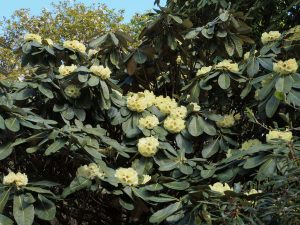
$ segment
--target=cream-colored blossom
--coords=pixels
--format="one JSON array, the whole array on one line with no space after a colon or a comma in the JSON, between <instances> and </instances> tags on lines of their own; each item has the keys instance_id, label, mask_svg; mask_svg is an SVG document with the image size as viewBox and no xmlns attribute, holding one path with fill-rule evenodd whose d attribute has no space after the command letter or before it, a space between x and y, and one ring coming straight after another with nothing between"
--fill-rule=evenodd
<instances>
[{"instance_id":1,"label":"cream-colored blossom","mask_svg":"<svg viewBox=\"0 0 300 225\"><path fill-rule=\"evenodd\" d=\"M203 67L201 67L197 72L196 76L201 76L208 73L212 70L212 66L206 66L208 67L205 66Z\"/></svg>"},{"instance_id":2,"label":"cream-colored blossom","mask_svg":"<svg viewBox=\"0 0 300 225\"><path fill-rule=\"evenodd\" d=\"M177 65L178 64L182 64L183 62L182 58L180 57L182 56L178 56L176 60Z\"/></svg>"},{"instance_id":3,"label":"cream-colored blossom","mask_svg":"<svg viewBox=\"0 0 300 225\"><path fill-rule=\"evenodd\" d=\"M150 137L140 138L137 145L139 153L143 156L146 157L151 157L155 155L157 153L158 149L159 143L158 139L152 136Z\"/></svg>"},{"instance_id":4,"label":"cream-colored blossom","mask_svg":"<svg viewBox=\"0 0 300 225\"><path fill-rule=\"evenodd\" d=\"M79 177L84 177L91 180L96 178L104 178L105 174L101 168L96 164L94 163L90 163L89 165L85 165L81 166L77 169L77 171L76 175Z\"/></svg>"},{"instance_id":5,"label":"cream-colored blossom","mask_svg":"<svg viewBox=\"0 0 300 225\"><path fill-rule=\"evenodd\" d=\"M225 59L227 60L224 60L218 63L215 67L215 69L220 70L224 70L229 71L234 73L238 73L239 71L239 67L237 63L235 63L231 60Z\"/></svg>"},{"instance_id":6,"label":"cream-colored blossom","mask_svg":"<svg viewBox=\"0 0 300 225\"><path fill-rule=\"evenodd\" d=\"M63 47L66 48L71 49L69 50L77 51L83 53L85 53L86 49L85 45L81 43L77 40L74 40L70 41L66 41L63 43Z\"/></svg>"},{"instance_id":7,"label":"cream-colored blossom","mask_svg":"<svg viewBox=\"0 0 300 225\"><path fill-rule=\"evenodd\" d=\"M175 99L171 99L169 96L165 97L161 96L157 96L159 97L156 97L154 105L162 112L166 114L170 114L172 110L174 110L178 105Z\"/></svg>"},{"instance_id":8,"label":"cream-colored blossom","mask_svg":"<svg viewBox=\"0 0 300 225\"><path fill-rule=\"evenodd\" d=\"M273 63L273 70L281 75L285 75L292 74L297 72L298 66L297 62L294 58L292 59L291 59L284 61L281 60L276 63Z\"/></svg>"},{"instance_id":9,"label":"cream-colored blossom","mask_svg":"<svg viewBox=\"0 0 300 225\"><path fill-rule=\"evenodd\" d=\"M74 72L77 68L77 66L73 64L70 66L61 65L58 70L60 75L65 76L70 74Z\"/></svg>"},{"instance_id":10,"label":"cream-colored blossom","mask_svg":"<svg viewBox=\"0 0 300 225\"><path fill-rule=\"evenodd\" d=\"M261 190L251 189L250 191L243 193L246 195L251 195L261 193L263 192Z\"/></svg>"},{"instance_id":11,"label":"cream-colored blossom","mask_svg":"<svg viewBox=\"0 0 300 225\"><path fill-rule=\"evenodd\" d=\"M143 175L143 179L141 184L145 184L149 182L151 180L151 176L149 175Z\"/></svg>"},{"instance_id":12,"label":"cream-colored blossom","mask_svg":"<svg viewBox=\"0 0 300 225\"><path fill-rule=\"evenodd\" d=\"M181 119L182 118L168 116L164 121L164 128L167 130L171 133L178 133L185 129L185 120Z\"/></svg>"},{"instance_id":13,"label":"cream-colored blossom","mask_svg":"<svg viewBox=\"0 0 300 225\"><path fill-rule=\"evenodd\" d=\"M235 119L233 114L226 114L228 115L224 115L222 119L216 122L216 125L221 128L228 128L232 127L235 123Z\"/></svg>"},{"instance_id":14,"label":"cream-colored blossom","mask_svg":"<svg viewBox=\"0 0 300 225\"><path fill-rule=\"evenodd\" d=\"M75 85L71 84L72 85L68 85L64 90L64 92L68 97L73 98L77 98L81 95L80 88Z\"/></svg>"},{"instance_id":15,"label":"cream-colored blossom","mask_svg":"<svg viewBox=\"0 0 300 225\"><path fill-rule=\"evenodd\" d=\"M271 130L273 131L269 131L269 132L266 136L266 142L271 143L275 141L273 140L279 139L286 142L290 142L292 140L293 136L291 131L287 131Z\"/></svg>"},{"instance_id":16,"label":"cream-colored blossom","mask_svg":"<svg viewBox=\"0 0 300 225\"><path fill-rule=\"evenodd\" d=\"M148 106L146 99L145 100L144 96L139 95L139 93L136 93L127 97L127 107L132 111L139 112L143 112Z\"/></svg>"},{"instance_id":17,"label":"cream-colored blossom","mask_svg":"<svg viewBox=\"0 0 300 225\"><path fill-rule=\"evenodd\" d=\"M201 108L197 103L193 102L189 104L193 106L193 112L197 112L200 111Z\"/></svg>"},{"instance_id":18,"label":"cream-colored blossom","mask_svg":"<svg viewBox=\"0 0 300 225\"><path fill-rule=\"evenodd\" d=\"M270 43L268 42L273 42L279 40L281 36L281 33L278 31L272 31L268 32L264 32L261 37L261 40L263 44Z\"/></svg>"},{"instance_id":19,"label":"cream-colored blossom","mask_svg":"<svg viewBox=\"0 0 300 225\"><path fill-rule=\"evenodd\" d=\"M98 53L98 51L94 49L89 49L88 53L88 57L91 58L97 53Z\"/></svg>"},{"instance_id":20,"label":"cream-colored blossom","mask_svg":"<svg viewBox=\"0 0 300 225\"><path fill-rule=\"evenodd\" d=\"M252 147L258 145L262 144L261 143L261 141L257 139L250 139L248 140L243 142L241 148L241 150L247 150Z\"/></svg>"},{"instance_id":21,"label":"cream-colored blossom","mask_svg":"<svg viewBox=\"0 0 300 225\"><path fill-rule=\"evenodd\" d=\"M244 56L244 60L248 60L250 56L250 52L249 51L245 53ZM259 51L255 50L254 53L254 55Z\"/></svg>"},{"instance_id":22,"label":"cream-colored blossom","mask_svg":"<svg viewBox=\"0 0 300 225\"><path fill-rule=\"evenodd\" d=\"M211 190L219 193L223 195L224 195L224 192L227 191L233 191L233 189L226 183L223 184L219 182L214 183L213 185L209 185L209 186Z\"/></svg>"},{"instance_id":23,"label":"cream-colored blossom","mask_svg":"<svg viewBox=\"0 0 300 225\"><path fill-rule=\"evenodd\" d=\"M137 171L132 168L120 168L116 170L115 175L115 176L119 181L121 183L124 185L133 186L137 186L138 184L138 175Z\"/></svg>"},{"instance_id":24,"label":"cream-colored blossom","mask_svg":"<svg viewBox=\"0 0 300 225\"><path fill-rule=\"evenodd\" d=\"M19 173L21 172L16 173L12 172L9 172L9 174L5 176L4 176L3 180L3 184L6 185L12 185L14 184L19 187L22 186L26 186L28 183L28 178L26 174L24 173Z\"/></svg>"},{"instance_id":25,"label":"cream-colored blossom","mask_svg":"<svg viewBox=\"0 0 300 225\"><path fill-rule=\"evenodd\" d=\"M40 43L38 44L42 44L42 39L40 35L31 33L27 33L26 35L25 33L24 40L27 41L34 41Z\"/></svg>"},{"instance_id":26,"label":"cream-colored blossom","mask_svg":"<svg viewBox=\"0 0 300 225\"><path fill-rule=\"evenodd\" d=\"M171 110L170 115L172 117L177 117L183 119L187 116L187 108L184 106L179 106L181 107L177 107Z\"/></svg>"},{"instance_id":27,"label":"cream-colored blossom","mask_svg":"<svg viewBox=\"0 0 300 225\"><path fill-rule=\"evenodd\" d=\"M54 45L54 43L50 38L46 38L45 41L47 44L47 45L52 46Z\"/></svg>"},{"instance_id":28,"label":"cream-colored blossom","mask_svg":"<svg viewBox=\"0 0 300 225\"><path fill-rule=\"evenodd\" d=\"M147 107L150 107L155 103L156 97L152 91L146 90L143 92L145 100L147 101Z\"/></svg>"},{"instance_id":29,"label":"cream-colored blossom","mask_svg":"<svg viewBox=\"0 0 300 225\"><path fill-rule=\"evenodd\" d=\"M91 66L89 70L95 75L100 77L102 80L106 80L106 79L110 78L111 72L111 70L107 67L103 67L102 65L98 66L96 65L92 65L94 66Z\"/></svg>"},{"instance_id":30,"label":"cream-colored blossom","mask_svg":"<svg viewBox=\"0 0 300 225\"><path fill-rule=\"evenodd\" d=\"M286 34L289 35L284 39L287 41L295 41L300 40L300 25L296 25L295 27L289 29Z\"/></svg>"},{"instance_id":31,"label":"cream-colored blossom","mask_svg":"<svg viewBox=\"0 0 300 225\"><path fill-rule=\"evenodd\" d=\"M158 118L154 115L150 115L143 118L140 118L139 121L139 125L144 128L148 129L152 129L158 125L159 123L159 122Z\"/></svg>"}]
</instances>

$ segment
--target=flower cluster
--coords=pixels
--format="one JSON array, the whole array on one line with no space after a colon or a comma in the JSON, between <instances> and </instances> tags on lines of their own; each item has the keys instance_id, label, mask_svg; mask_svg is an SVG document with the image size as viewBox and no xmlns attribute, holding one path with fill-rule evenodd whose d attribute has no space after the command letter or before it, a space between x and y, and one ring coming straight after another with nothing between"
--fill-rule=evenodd
<instances>
[{"instance_id":1,"label":"flower cluster","mask_svg":"<svg viewBox=\"0 0 300 225\"><path fill-rule=\"evenodd\" d=\"M159 143L158 139L152 136L151 137L147 137L139 139L138 142L137 147L138 145L138 150L141 155L145 157L151 157L155 155L158 150Z\"/></svg>"},{"instance_id":2,"label":"flower cluster","mask_svg":"<svg viewBox=\"0 0 300 225\"><path fill-rule=\"evenodd\" d=\"M77 169L77 171L76 175L79 177L83 177L91 180L97 178L104 178L105 174L101 168L96 164L94 163L90 163L89 165L85 165L81 166Z\"/></svg>"},{"instance_id":3,"label":"flower cluster","mask_svg":"<svg viewBox=\"0 0 300 225\"><path fill-rule=\"evenodd\" d=\"M159 122L158 118L154 115L151 115L147 116L143 118L139 119L139 126L147 129L152 129L158 125L159 123Z\"/></svg>"},{"instance_id":4,"label":"flower cluster","mask_svg":"<svg viewBox=\"0 0 300 225\"><path fill-rule=\"evenodd\" d=\"M230 127L234 126L236 118L235 120L235 118L233 114L227 114L225 115L224 115L222 119L216 122L216 125L221 128L230 128Z\"/></svg>"},{"instance_id":5,"label":"flower cluster","mask_svg":"<svg viewBox=\"0 0 300 225\"><path fill-rule=\"evenodd\" d=\"M58 70L60 75L65 76L70 74L74 72L77 68L77 66L73 64L71 66L67 66L61 65Z\"/></svg>"},{"instance_id":6,"label":"flower cluster","mask_svg":"<svg viewBox=\"0 0 300 225\"><path fill-rule=\"evenodd\" d=\"M293 137L292 132L288 131L283 131L275 130L271 130L273 131L269 131L269 132L266 136L266 141L267 143L271 143L274 142L275 139L279 139L286 142L290 142L291 141Z\"/></svg>"},{"instance_id":7,"label":"flower cluster","mask_svg":"<svg viewBox=\"0 0 300 225\"><path fill-rule=\"evenodd\" d=\"M79 89L76 85L72 84L70 85L68 85L64 90L64 92L68 97L73 98L77 98L81 95L80 88Z\"/></svg>"},{"instance_id":8,"label":"flower cluster","mask_svg":"<svg viewBox=\"0 0 300 225\"><path fill-rule=\"evenodd\" d=\"M233 191L233 189L226 183L223 184L219 182L214 183L213 185L209 185L209 186L211 190L219 193L223 195L224 195L224 192L227 191Z\"/></svg>"},{"instance_id":9,"label":"flower cluster","mask_svg":"<svg viewBox=\"0 0 300 225\"><path fill-rule=\"evenodd\" d=\"M251 189L250 191L243 193L246 195L251 195L261 193L263 192L261 190Z\"/></svg>"},{"instance_id":10,"label":"flower cluster","mask_svg":"<svg viewBox=\"0 0 300 225\"><path fill-rule=\"evenodd\" d=\"M197 72L196 76L200 76L204 75L208 73L212 70L212 66L206 66L208 67L205 66L203 67L201 67Z\"/></svg>"},{"instance_id":11,"label":"flower cluster","mask_svg":"<svg viewBox=\"0 0 300 225\"><path fill-rule=\"evenodd\" d=\"M98 53L98 50L92 49L91 48L88 52L88 57L91 58L96 54Z\"/></svg>"},{"instance_id":12,"label":"flower cluster","mask_svg":"<svg viewBox=\"0 0 300 225\"><path fill-rule=\"evenodd\" d=\"M193 112L197 112L200 111L201 108L197 103L193 102L189 104L192 105L193 109Z\"/></svg>"},{"instance_id":13,"label":"flower cluster","mask_svg":"<svg viewBox=\"0 0 300 225\"><path fill-rule=\"evenodd\" d=\"M175 99L171 99L168 95L167 97L161 96L157 96L159 97L156 97L154 104L160 111L166 114L170 114L172 110L174 110L178 105Z\"/></svg>"},{"instance_id":14,"label":"flower cluster","mask_svg":"<svg viewBox=\"0 0 300 225\"><path fill-rule=\"evenodd\" d=\"M132 168L120 168L115 171L115 176L123 185L136 186L137 186L139 182L138 178L138 174L137 171Z\"/></svg>"},{"instance_id":15,"label":"flower cluster","mask_svg":"<svg viewBox=\"0 0 300 225\"><path fill-rule=\"evenodd\" d=\"M173 109L170 113L171 118L172 117L184 119L187 115L187 108L184 106L179 106L181 107L177 107Z\"/></svg>"},{"instance_id":16,"label":"flower cluster","mask_svg":"<svg viewBox=\"0 0 300 225\"><path fill-rule=\"evenodd\" d=\"M14 184L19 187L20 186L26 186L28 183L28 179L26 174L24 173L19 173L21 172L16 173L12 172L9 172L9 174L5 176L4 176L3 180L3 184L6 185L10 185Z\"/></svg>"},{"instance_id":17,"label":"flower cluster","mask_svg":"<svg viewBox=\"0 0 300 225\"><path fill-rule=\"evenodd\" d=\"M24 40L27 41L34 41L40 44L42 44L42 39L40 35L29 33L28 33L24 36Z\"/></svg>"},{"instance_id":18,"label":"flower cluster","mask_svg":"<svg viewBox=\"0 0 300 225\"><path fill-rule=\"evenodd\" d=\"M297 72L298 66L297 62L294 58L292 59L291 59L284 61L281 60L276 63L273 63L273 70L277 73L281 75L285 75L292 74Z\"/></svg>"},{"instance_id":19,"label":"flower cluster","mask_svg":"<svg viewBox=\"0 0 300 225\"><path fill-rule=\"evenodd\" d=\"M127 98L127 107L132 111L138 112L142 112L147 108L153 105L155 100L155 95L151 92L147 90L143 91L145 92L131 93L129 94Z\"/></svg>"},{"instance_id":20,"label":"flower cluster","mask_svg":"<svg viewBox=\"0 0 300 225\"><path fill-rule=\"evenodd\" d=\"M281 35L282 34L278 31L272 31L268 32L264 32L261 37L261 40L263 44L267 44L267 43L276 41L280 39Z\"/></svg>"},{"instance_id":21,"label":"flower cluster","mask_svg":"<svg viewBox=\"0 0 300 225\"><path fill-rule=\"evenodd\" d=\"M45 41L47 45L52 46L54 45L54 42L49 38L47 38L43 41Z\"/></svg>"},{"instance_id":22,"label":"flower cluster","mask_svg":"<svg viewBox=\"0 0 300 225\"><path fill-rule=\"evenodd\" d=\"M262 144L261 143L261 141L257 139L250 139L242 143L241 150L247 150L252 147L258 145Z\"/></svg>"},{"instance_id":23,"label":"flower cluster","mask_svg":"<svg viewBox=\"0 0 300 225\"><path fill-rule=\"evenodd\" d=\"M164 128L170 132L171 133L178 133L185 129L185 120L179 117L175 117L169 116L164 120Z\"/></svg>"},{"instance_id":24,"label":"flower cluster","mask_svg":"<svg viewBox=\"0 0 300 225\"><path fill-rule=\"evenodd\" d=\"M89 70L94 74L98 76L103 80L105 80L109 78L110 78L111 72L111 70L107 67L103 67L102 65L98 66L94 65L92 66L91 66Z\"/></svg>"},{"instance_id":25,"label":"flower cluster","mask_svg":"<svg viewBox=\"0 0 300 225\"><path fill-rule=\"evenodd\" d=\"M231 60L225 59L227 60L224 60L218 63L215 67L215 69L220 70L224 70L229 71L233 73L238 73L239 71L239 67L237 63L235 63Z\"/></svg>"},{"instance_id":26,"label":"flower cluster","mask_svg":"<svg viewBox=\"0 0 300 225\"><path fill-rule=\"evenodd\" d=\"M85 45L81 43L77 40L74 40L70 41L66 41L63 43L63 47L71 50L76 51L83 53L85 53L86 49Z\"/></svg>"}]
</instances>

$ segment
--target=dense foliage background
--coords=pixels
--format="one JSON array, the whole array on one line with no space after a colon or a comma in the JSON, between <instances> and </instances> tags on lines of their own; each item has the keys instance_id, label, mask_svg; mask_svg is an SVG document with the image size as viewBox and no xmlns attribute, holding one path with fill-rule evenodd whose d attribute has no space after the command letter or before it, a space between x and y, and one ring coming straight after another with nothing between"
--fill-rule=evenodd
<instances>
[{"instance_id":1,"label":"dense foliage background","mask_svg":"<svg viewBox=\"0 0 300 225\"><path fill-rule=\"evenodd\" d=\"M300 143L299 139L300 121L299 117L300 97L299 52L300 30L299 1L266 0L244 1L208 0L168 1L165 7L160 7L160 0L155 0L159 9L152 13L136 17L130 25L119 24L123 17L102 6L87 7L81 4L71 6L63 2L57 5L53 13L44 11L40 16L27 19L26 11L17 12L15 19L4 22L5 35L1 39L5 47L1 48L1 68L6 71L0 82L0 168L2 183L0 187L0 224L9 225L54 224L165 224L187 225L198 224L300 224L299 169ZM21 82L7 78L24 74Z\"/></svg>"}]
</instances>

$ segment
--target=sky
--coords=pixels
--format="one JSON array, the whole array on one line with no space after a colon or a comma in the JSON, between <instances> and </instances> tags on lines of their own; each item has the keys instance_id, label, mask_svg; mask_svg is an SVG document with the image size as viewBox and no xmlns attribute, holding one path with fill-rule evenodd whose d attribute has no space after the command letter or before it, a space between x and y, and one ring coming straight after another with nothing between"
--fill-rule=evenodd
<instances>
[{"instance_id":1,"label":"sky","mask_svg":"<svg viewBox=\"0 0 300 225\"><path fill-rule=\"evenodd\" d=\"M130 18L136 13L141 13L147 10L154 8L154 0L78 0L75 2L80 2L88 4L97 3L102 3L106 4L109 8L120 9L125 9L125 14L124 14L126 22L130 21ZM41 10L43 8L51 9L51 2L59 2L59 0L0 0L0 17L3 18L3 16L8 17L12 14L15 10L23 8L28 8L31 10L32 14L37 15ZM167 1L161 0L161 5Z\"/></svg>"}]
</instances>

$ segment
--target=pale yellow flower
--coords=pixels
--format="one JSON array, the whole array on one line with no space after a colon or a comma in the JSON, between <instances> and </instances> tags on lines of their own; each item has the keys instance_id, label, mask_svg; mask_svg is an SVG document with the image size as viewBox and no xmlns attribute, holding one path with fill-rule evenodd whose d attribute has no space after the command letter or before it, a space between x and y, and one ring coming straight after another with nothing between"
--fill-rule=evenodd
<instances>
[{"instance_id":1,"label":"pale yellow flower","mask_svg":"<svg viewBox=\"0 0 300 225\"><path fill-rule=\"evenodd\" d=\"M47 45L52 46L54 45L54 43L50 38L46 38L45 41L47 44Z\"/></svg>"},{"instance_id":2,"label":"pale yellow flower","mask_svg":"<svg viewBox=\"0 0 300 225\"><path fill-rule=\"evenodd\" d=\"M93 57L91 56L94 56L97 52L98 54L98 51L94 49L89 49L88 53L88 57L91 58Z\"/></svg>"},{"instance_id":3,"label":"pale yellow flower","mask_svg":"<svg viewBox=\"0 0 300 225\"><path fill-rule=\"evenodd\" d=\"M120 168L116 170L115 175L115 176L119 181L121 183L124 185L133 186L137 186L138 184L138 175L137 171L132 168Z\"/></svg>"},{"instance_id":4,"label":"pale yellow flower","mask_svg":"<svg viewBox=\"0 0 300 225\"><path fill-rule=\"evenodd\" d=\"M223 195L224 195L224 192L227 191L233 191L233 189L226 183L223 184L219 182L214 183L213 185L209 185L209 186L211 190L219 193Z\"/></svg>"},{"instance_id":5,"label":"pale yellow flower","mask_svg":"<svg viewBox=\"0 0 300 225\"><path fill-rule=\"evenodd\" d=\"M63 43L63 47L66 48L70 49L71 50L81 52L81 53L85 53L86 49L85 45L76 40L71 40L73 41L66 41Z\"/></svg>"},{"instance_id":6,"label":"pale yellow flower","mask_svg":"<svg viewBox=\"0 0 300 225\"><path fill-rule=\"evenodd\" d=\"M154 105L162 112L166 114L170 114L172 110L174 110L178 105L175 99L171 99L169 96L165 97L161 96L157 96L159 97L156 97Z\"/></svg>"},{"instance_id":7,"label":"pale yellow flower","mask_svg":"<svg viewBox=\"0 0 300 225\"><path fill-rule=\"evenodd\" d=\"M208 73L212 70L212 66L206 66L208 67L205 66L203 67L201 67L197 72L196 76L201 76Z\"/></svg>"},{"instance_id":8,"label":"pale yellow flower","mask_svg":"<svg viewBox=\"0 0 300 225\"><path fill-rule=\"evenodd\" d=\"M60 75L65 76L70 74L74 72L77 68L77 66L72 64L73 65L69 66L61 65L58 70L60 74Z\"/></svg>"},{"instance_id":9,"label":"pale yellow flower","mask_svg":"<svg viewBox=\"0 0 300 225\"><path fill-rule=\"evenodd\" d=\"M241 150L247 150L252 147L258 145L262 144L261 143L261 141L257 139L250 139L242 143Z\"/></svg>"},{"instance_id":10,"label":"pale yellow flower","mask_svg":"<svg viewBox=\"0 0 300 225\"><path fill-rule=\"evenodd\" d=\"M158 125L159 123L159 122L158 118L154 115L150 115L143 118L140 118L139 121L139 125L144 128L148 129L152 129Z\"/></svg>"},{"instance_id":11,"label":"pale yellow flower","mask_svg":"<svg viewBox=\"0 0 300 225\"><path fill-rule=\"evenodd\" d=\"M64 90L64 92L68 97L73 98L77 98L81 95L80 88L79 89L76 85L70 84L72 85L68 85Z\"/></svg>"},{"instance_id":12,"label":"pale yellow flower","mask_svg":"<svg viewBox=\"0 0 300 225\"><path fill-rule=\"evenodd\" d=\"M98 165L94 163L90 163L89 165L84 165L78 168L77 171L76 175L79 177L84 177L91 180L96 178L104 178L105 175L103 171Z\"/></svg>"},{"instance_id":13,"label":"pale yellow flower","mask_svg":"<svg viewBox=\"0 0 300 225\"><path fill-rule=\"evenodd\" d=\"M39 43L40 44L42 44L42 39L40 35L31 33L27 33L24 37L24 40L27 41L35 41Z\"/></svg>"},{"instance_id":14,"label":"pale yellow flower","mask_svg":"<svg viewBox=\"0 0 300 225\"><path fill-rule=\"evenodd\" d=\"M193 102L189 104L193 106L193 112L197 112L200 111L201 108L197 103Z\"/></svg>"},{"instance_id":15,"label":"pale yellow flower","mask_svg":"<svg viewBox=\"0 0 300 225\"><path fill-rule=\"evenodd\" d=\"M98 66L94 65L92 66L91 66L89 70L95 75L100 77L102 80L106 80L106 79L110 78L111 72L111 70L107 67L103 67L102 65Z\"/></svg>"},{"instance_id":16,"label":"pale yellow flower","mask_svg":"<svg viewBox=\"0 0 300 225\"><path fill-rule=\"evenodd\" d=\"M16 173L12 172L9 172L9 174L5 176L4 176L3 180L3 184L6 185L12 185L14 184L19 187L22 186L26 186L28 183L28 178L26 174L24 173L19 173L21 172Z\"/></svg>"},{"instance_id":17,"label":"pale yellow flower","mask_svg":"<svg viewBox=\"0 0 300 225\"><path fill-rule=\"evenodd\" d=\"M261 190L251 189L250 191L243 193L246 195L251 195L261 193L263 192Z\"/></svg>"},{"instance_id":18,"label":"pale yellow flower","mask_svg":"<svg viewBox=\"0 0 300 225\"><path fill-rule=\"evenodd\" d=\"M218 63L215 67L215 69L220 70L226 70L234 73L238 73L239 71L239 67L237 63L235 63L231 60L225 59L227 60L224 60Z\"/></svg>"},{"instance_id":19,"label":"pale yellow flower","mask_svg":"<svg viewBox=\"0 0 300 225\"><path fill-rule=\"evenodd\" d=\"M177 65L178 64L182 64L183 62L182 58L180 57L182 56L178 56L176 60Z\"/></svg>"},{"instance_id":20,"label":"pale yellow flower","mask_svg":"<svg viewBox=\"0 0 300 225\"><path fill-rule=\"evenodd\" d=\"M230 114L226 114L228 115L224 115L222 119L216 122L216 125L221 128L228 128L232 127L235 123L235 120L234 115Z\"/></svg>"},{"instance_id":21,"label":"pale yellow flower","mask_svg":"<svg viewBox=\"0 0 300 225\"><path fill-rule=\"evenodd\" d=\"M292 140L293 136L291 131L287 131L271 130L273 131L269 131L269 132L266 136L266 142L270 143L274 142L275 139L279 139L286 142L290 142Z\"/></svg>"},{"instance_id":22,"label":"pale yellow flower","mask_svg":"<svg viewBox=\"0 0 300 225\"><path fill-rule=\"evenodd\" d=\"M292 59L291 59L284 61L281 60L276 63L273 63L273 70L281 75L285 75L292 74L297 72L298 66L297 62L294 58Z\"/></svg>"},{"instance_id":23,"label":"pale yellow flower","mask_svg":"<svg viewBox=\"0 0 300 225\"><path fill-rule=\"evenodd\" d=\"M157 153L158 149L159 143L158 139L152 136L150 137L140 138L137 145L139 153L143 156L146 157L151 157L155 155Z\"/></svg>"},{"instance_id":24,"label":"pale yellow flower","mask_svg":"<svg viewBox=\"0 0 300 225\"><path fill-rule=\"evenodd\" d=\"M168 116L164 121L164 128L170 132L171 133L178 133L185 129L185 120L182 120L184 119Z\"/></svg>"},{"instance_id":25,"label":"pale yellow flower","mask_svg":"<svg viewBox=\"0 0 300 225\"><path fill-rule=\"evenodd\" d=\"M181 107L177 107L171 110L170 115L172 117L177 117L183 119L187 116L187 108L184 106L179 106Z\"/></svg>"},{"instance_id":26,"label":"pale yellow flower","mask_svg":"<svg viewBox=\"0 0 300 225\"><path fill-rule=\"evenodd\" d=\"M272 31L268 32L264 32L261 37L261 40L263 44L270 43L268 42L273 42L279 40L281 36L281 33L278 31Z\"/></svg>"}]
</instances>

